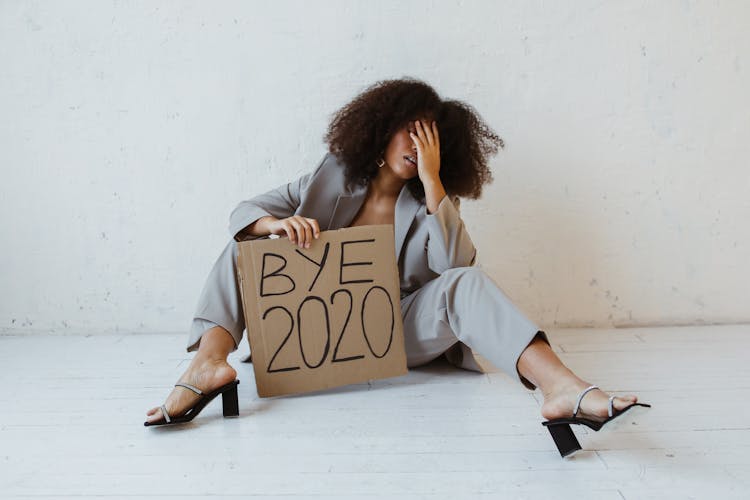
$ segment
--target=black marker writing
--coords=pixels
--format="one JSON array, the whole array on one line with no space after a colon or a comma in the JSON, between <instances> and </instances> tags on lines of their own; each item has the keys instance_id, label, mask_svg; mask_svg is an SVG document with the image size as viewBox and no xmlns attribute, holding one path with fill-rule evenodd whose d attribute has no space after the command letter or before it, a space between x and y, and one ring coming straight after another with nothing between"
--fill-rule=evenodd
<instances>
[{"instance_id":1,"label":"black marker writing","mask_svg":"<svg viewBox=\"0 0 750 500\"><path fill-rule=\"evenodd\" d=\"M283 256L272 253L264 253L262 261L262 270L260 284L260 293L261 297L279 295L284 295L294 290L296 286L294 280L288 275L280 272L286 267L287 261ZM264 290L265 281L271 278L285 278L290 282L291 286L288 290L281 292L272 292L266 293ZM274 257L282 260L283 262L280 267L268 274L266 274L267 257Z\"/></svg>"},{"instance_id":2,"label":"black marker writing","mask_svg":"<svg viewBox=\"0 0 750 500\"><path fill-rule=\"evenodd\" d=\"M370 283L375 281L371 279L348 280L344 282L343 275L344 267L359 266L370 266L374 263L369 261L365 262L345 262L344 254L346 245L366 243L371 243L375 241L374 239L369 239L365 240L341 241L340 248L341 253L340 257L339 280L339 284L364 283Z\"/></svg>"},{"instance_id":3,"label":"black marker writing","mask_svg":"<svg viewBox=\"0 0 750 500\"><path fill-rule=\"evenodd\" d=\"M320 262L315 261L298 250L295 250L298 254L314 264L319 268L317 273L309 288L308 287L308 292L312 290L326 263L330 247L330 241L325 244L323 255Z\"/></svg>"}]
</instances>

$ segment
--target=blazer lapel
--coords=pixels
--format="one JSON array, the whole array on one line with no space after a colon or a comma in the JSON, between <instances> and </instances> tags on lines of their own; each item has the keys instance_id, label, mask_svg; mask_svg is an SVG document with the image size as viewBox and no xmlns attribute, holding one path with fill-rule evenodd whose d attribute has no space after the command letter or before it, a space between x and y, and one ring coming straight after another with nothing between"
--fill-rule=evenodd
<instances>
[{"instance_id":1,"label":"blazer lapel","mask_svg":"<svg viewBox=\"0 0 750 500\"><path fill-rule=\"evenodd\" d=\"M412 196L408 189L405 185L400 193L395 206L394 229L396 260L398 261L407 234L413 222L416 215L422 204ZM327 229L330 230L348 227L362 206L367 195L367 186L356 185L348 192L339 194Z\"/></svg>"},{"instance_id":2,"label":"blazer lapel","mask_svg":"<svg viewBox=\"0 0 750 500\"><path fill-rule=\"evenodd\" d=\"M414 198L408 188L404 186L401 191L397 200L395 210L395 226L394 230L395 234L396 256L397 263L398 262L406 236L418 211L422 205L419 201Z\"/></svg>"},{"instance_id":3,"label":"blazer lapel","mask_svg":"<svg viewBox=\"0 0 750 500\"><path fill-rule=\"evenodd\" d=\"M327 230L340 229L346 227L351 223L364 202L367 192L367 186L358 185L339 195L332 213Z\"/></svg>"}]
</instances>

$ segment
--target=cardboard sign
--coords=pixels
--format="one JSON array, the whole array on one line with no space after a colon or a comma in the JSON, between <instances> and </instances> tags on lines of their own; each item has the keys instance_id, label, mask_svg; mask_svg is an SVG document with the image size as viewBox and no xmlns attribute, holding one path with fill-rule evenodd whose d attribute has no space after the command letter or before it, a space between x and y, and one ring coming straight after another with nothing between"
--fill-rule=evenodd
<instances>
[{"instance_id":1,"label":"cardboard sign","mask_svg":"<svg viewBox=\"0 0 750 500\"><path fill-rule=\"evenodd\" d=\"M400 292L392 225L375 225L320 232L320 238L313 241L309 249L300 248L285 238L239 242L238 268L245 320L250 343L258 395L263 397L306 392L406 374L407 369L400 304Z\"/></svg>"}]
</instances>

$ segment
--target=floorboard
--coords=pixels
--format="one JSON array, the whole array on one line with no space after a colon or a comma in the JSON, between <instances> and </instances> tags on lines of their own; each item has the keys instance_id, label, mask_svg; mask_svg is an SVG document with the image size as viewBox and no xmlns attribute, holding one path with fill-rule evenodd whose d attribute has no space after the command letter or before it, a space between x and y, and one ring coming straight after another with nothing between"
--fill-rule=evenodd
<instances>
[{"instance_id":1,"label":"floorboard","mask_svg":"<svg viewBox=\"0 0 750 500\"><path fill-rule=\"evenodd\" d=\"M144 428L145 410L161 403L194 354L185 353L183 335L1 335L0 342L0 494L4 498L200 498L237 497L285 499L322 498L564 498L629 499L668 498L747 498L750 464L750 366L746 361L750 345L750 325L623 329L573 329L548 331L554 349L575 372L609 392L634 393L654 407L625 414L597 434L585 428L574 430L585 449L561 460L538 414L543 398L487 364L487 374L459 370L441 360L411 370L407 375L302 395L258 398L251 365L239 361L247 355L246 344L229 358L239 377L240 418L224 419L217 398L193 422L179 428Z\"/></svg>"}]
</instances>

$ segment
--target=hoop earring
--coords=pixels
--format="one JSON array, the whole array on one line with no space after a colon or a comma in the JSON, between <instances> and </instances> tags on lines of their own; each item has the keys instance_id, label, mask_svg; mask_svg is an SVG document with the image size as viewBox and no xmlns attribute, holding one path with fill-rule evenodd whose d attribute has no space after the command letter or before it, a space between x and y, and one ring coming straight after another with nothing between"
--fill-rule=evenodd
<instances>
[{"instance_id":1,"label":"hoop earring","mask_svg":"<svg viewBox=\"0 0 750 500\"><path fill-rule=\"evenodd\" d=\"M379 168L381 168L385 165L385 161L382 157L376 161L376 165L377 164Z\"/></svg>"}]
</instances>

